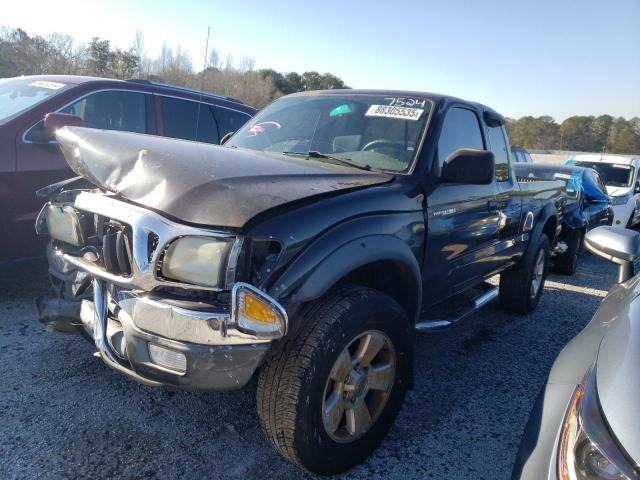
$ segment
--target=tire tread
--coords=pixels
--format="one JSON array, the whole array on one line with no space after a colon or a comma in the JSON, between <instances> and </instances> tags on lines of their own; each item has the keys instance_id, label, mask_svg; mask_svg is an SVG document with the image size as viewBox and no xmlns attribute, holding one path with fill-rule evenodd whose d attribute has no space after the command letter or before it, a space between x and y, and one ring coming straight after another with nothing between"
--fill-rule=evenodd
<instances>
[{"instance_id":1,"label":"tire tread","mask_svg":"<svg viewBox=\"0 0 640 480\"><path fill-rule=\"evenodd\" d=\"M322 340L333 324L357 302L373 292L370 288L355 286L342 286L335 289L326 297L310 304L301 313L301 320L306 327L299 330L296 336L285 342L276 350L260 372L257 389L257 409L260 423L270 443L287 459L301 468L305 468L296 449L294 438L296 426L296 405L301 401L300 394L302 386L306 379L305 373L311 366L311 359L316 349L323 348Z\"/></svg>"}]
</instances>

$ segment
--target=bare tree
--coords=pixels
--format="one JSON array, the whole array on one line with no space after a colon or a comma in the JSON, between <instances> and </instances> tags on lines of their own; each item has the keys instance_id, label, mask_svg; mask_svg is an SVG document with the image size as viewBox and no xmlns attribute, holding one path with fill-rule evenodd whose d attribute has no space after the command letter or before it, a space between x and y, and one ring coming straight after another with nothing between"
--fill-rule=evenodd
<instances>
[{"instance_id":1,"label":"bare tree","mask_svg":"<svg viewBox=\"0 0 640 480\"><path fill-rule=\"evenodd\" d=\"M255 66L255 59L251 57L245 56L243 56L240 61L238 67L238 71L242 73L246 73L254 70Z\"/></svg>"},{"instance_id":2,"label":"bare tree","mask_svg":"<svg viewBox=\"0 0 640 480\"><path fill-rule=\"evenodd\" d=\"M142 72L145 70L143 65L146 59L144 47L144 38L142 29L137 29L135 33L133 43L130 50L138 59L137 78L142 78Z\"/></svg>"},{"instance_id":3,"label":"bare tree","mask_svg":"<svg viewBox=\"0 0 640 480\"><path fill-rule=\"evenodd\" d=\"M145 77L164 82L201 89L204 83L204 90L234 97L260 108L283 94L311 88L340 88L343 84L340 79L330 74L321 75L316 72L306 72L303 76L291 71L285 75L272 69L255 70L255 60L248 56L243 56L237 64L230 54L224 60L219 51L213 48L208 52L208 60L203 71L199 73L194 72L191 56L188 51L180 47L173 49L164 42L158 56L151 60L145 53L144 35L141 29L136 30L131 46L128 50L113 49L108 39L93 38L89 44L75 44L72 37L59 33L52 34L45 38L38 36L29 36L24 30L0 27L0 77L36 74L84 74L118 78Z\"/></svg>"},{"instance_id":4,"label":"bare tree","mask_svg":"<svg viewBox=\"0 0 640 480\"><path fill-rule=\"evenodd\" d=\"M214 48L210 51L207 64L207 68L218 70L220 70L222 65L220 55L218 51Z\"/></svg>"}]
</instances>

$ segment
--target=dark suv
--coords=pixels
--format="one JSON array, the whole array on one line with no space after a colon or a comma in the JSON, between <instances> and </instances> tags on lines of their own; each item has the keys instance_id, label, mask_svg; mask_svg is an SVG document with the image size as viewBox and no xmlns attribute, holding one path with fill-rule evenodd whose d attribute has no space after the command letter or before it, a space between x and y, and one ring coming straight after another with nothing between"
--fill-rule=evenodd
<instances>
[{"instance_id":1,"label":"dark suv","mask_svg":"<svg viewBox=\"0 0 640 480\"><path fill-rule=\"evenodd\" d=\"M43 202L34 195L37 189L73 175L62 155L52 132L45 124L44 117L51 112L67 113L72 123L99 129L127 131L212 143L218 143L225 134L236 130L255 114L255 109L235 99L142 80L119 80L74 76L29 76L0 80L0 206L0 224L6 229L0 239L0 260L43 254L42 239L38 239L33 230L33 222Z\"/></svg>"}]
</instances>

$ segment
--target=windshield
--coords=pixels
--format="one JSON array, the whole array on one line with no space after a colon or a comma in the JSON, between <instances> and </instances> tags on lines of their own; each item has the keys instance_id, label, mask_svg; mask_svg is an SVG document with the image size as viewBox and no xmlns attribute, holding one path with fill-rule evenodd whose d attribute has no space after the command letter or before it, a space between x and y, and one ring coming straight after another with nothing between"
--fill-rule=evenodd
<instances>
[{"instance_id":1,"label":"windshield","mask_svg":"<svg viewBox=\"0 0 640 480\"><path fill-rule=\"evenodd\" d=\"M585 167L591 168L597 171L600 177L606 186L617 187L628 187L632 185L634 174L634 169L631 165L597 162L579 161L575 161L575 165Z\"/></svg>"},{"instance_id":2,"label":"windshield","mask_svg":"<svg viewBox=\"0 0 640 480\"><path fill-rule=\"evenodd\" d=\"M339 160L347 160L356 165L400 172L408 170L419 146L431 107L430 101L423 98L407 98L362 94L320 95L288 96L278 100L268 106L236 133L225 145L263 151L290 154L306 154L321 161L340 163Z\"/></svg>"},{"instance_id":3,"label":"windshield","mask_svg":"<svg viewBox=\"0 0 640 480\"><path fill-rule=\"evenodd\" d=\"M11 117L40 103L48 98L72 87L72 85L57 82L20 78L0 79L0 125Z\"/></svg>"}]
</instances>

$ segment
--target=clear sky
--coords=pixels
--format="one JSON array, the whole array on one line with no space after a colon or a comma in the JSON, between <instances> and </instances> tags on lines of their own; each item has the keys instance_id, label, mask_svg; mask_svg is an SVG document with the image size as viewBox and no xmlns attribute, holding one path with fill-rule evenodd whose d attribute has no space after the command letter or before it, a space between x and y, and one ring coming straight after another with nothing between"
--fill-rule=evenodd
<instances>
[{"instance_id":1,"label":"clear sky","mask_svg":"<svg viewBox=\"0 0 640 480\"><path fill-rule=\"evenodd\" d=\"M178 45L190 51L195 68L202 68L207 26L212 28L210 44L223 55L254 57L257 69L270 67L281 72L314 70L334 73L354 88L387 88L420 90L451 94L485 103L510 117L550 114L559 120L575 114L608 114L627 117L640 116L640 0L413 0L374 1L360 0L302 0L180 1L151 0L53 1L30 0L3 4L0 25L24 28L28 33L44 35L56 31L69 34L84 43L96 36L111 40L114 46L129 48L137 28L143 30L147 54L155 58L164 43L175 49Z\"/></svg>"}]
</instances>

